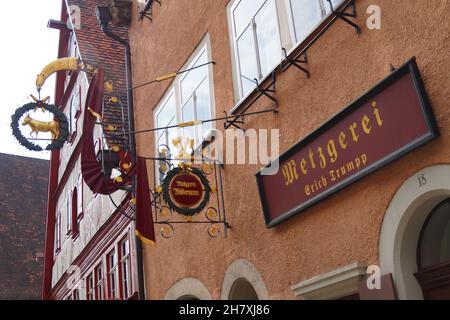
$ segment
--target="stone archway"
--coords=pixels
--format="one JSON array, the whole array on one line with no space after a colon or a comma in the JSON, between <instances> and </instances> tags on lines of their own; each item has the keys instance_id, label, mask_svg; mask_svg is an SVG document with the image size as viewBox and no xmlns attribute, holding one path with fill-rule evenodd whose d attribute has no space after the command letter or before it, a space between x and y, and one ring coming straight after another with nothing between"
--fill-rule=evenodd
<instances>
[{"instance_id":1,"label":"stone archway","mask_svg":"<svg viewBox=\"0 0 450 320\"><path fill-rule=\"evenodd\" d=\"M420 233L427 217L435 206L450 196L450 165L437 165L422 170L410 177L399 189L389 205L382 223L379 245L379 257L381 270L383 274L392 273L399 299L423 299L422 289L414 276L417 271L417 249Z\"/></svg>"},{"instance_id":2,"label":"stone archway","mask_svg":"<svg viewBox=\"0 0 450 320\"><path fill-rule=\"evenodd\" d=\"M212 300L212 296L206 287L202 282L197 279L193 278L185 278L175 283L167 292L163 300Z\"/></svg>"},{"instance_id":3,"label":"stone archway","mask_svg":"<svg viewBox=\"0 0 450 320\"><path fill-rule=\"evenodd\" d=\"M261 275L250 261L241 258L236 260L232 263L231 263L226 272L222 283L221 298L223 300L241 299L254 300L269 300L270 298Z\"/></svg>"}]
</instances>

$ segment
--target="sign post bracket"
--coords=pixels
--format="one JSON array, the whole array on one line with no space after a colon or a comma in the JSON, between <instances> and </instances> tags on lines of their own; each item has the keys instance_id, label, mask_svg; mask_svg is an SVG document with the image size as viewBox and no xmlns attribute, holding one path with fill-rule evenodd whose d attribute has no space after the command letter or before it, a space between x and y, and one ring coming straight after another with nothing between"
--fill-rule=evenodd
<instances>
[{"instance_id":1,"label":"sign post bracket","mask_svg":"<svg viewBox=\"0 0 450 320\"><path fill-rule=\"evenodd\" d=\"M327 0L330 6L333 15L338 18L340 19L354 28L358 34L362 31L360 26L354 22L349 19L350 18L356 18L357 16L356 8L354 0L352 1L340 11L336 11L333 6L331 0ZM345 12L345 10L350 7L352 8L352 12L351 13Z\"/></svg>"}]
</instances>

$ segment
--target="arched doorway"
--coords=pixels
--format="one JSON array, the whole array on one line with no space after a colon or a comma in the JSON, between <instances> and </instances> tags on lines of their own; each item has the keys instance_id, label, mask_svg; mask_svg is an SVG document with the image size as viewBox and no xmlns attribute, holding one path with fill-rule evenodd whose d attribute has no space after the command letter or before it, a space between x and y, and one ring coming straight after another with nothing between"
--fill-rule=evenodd
<instances>
[{"instance_id":1,"label":"arched doorway","mask_svg":"<svg viewBox=\"0 0 450 320\"><path fill-rule=\"evenodd\" d=\"M420 261L423 257L418 252L420 247L425 246L430 247L421 240L426 232L437 233L437 229L432 227L433 213L437 211L438 207L450 198L450 165L437 165L421 170L406 180L396 193L388 207L382 223L379 245L379 261L382 274L392 274L398 298L403 300L408 299L418 300L431 297L428 292L430 285L437 280L435 272L440 272L439 284L435 283L438 287L442 287L443 280L449 272L445 273L443 269L435 270L422 267ZM431 272L423 273L425 269ZM441 234L445 233L443 229Z\"/></svg>"},{"instance_id":2,"label":"arched doorway","mask_svg":"<svg viewBox=\"0 0 450 320\"><path fill-rule=\"evenodd\" d=\"M193 295L184 295L186 296L182 296L177 299L177 300L186 301L184 300L188 301L190 300L193 301L200 300L199 298Z\"/></svg>"},{"instance_id":3,"label":"arched doorway","mask_svg":"<svg viewBox=\"0 0 450 320\"><path fill-rule=\"evenodd\" d=\"M163 300L212 300L212 297L206 286L200 281L194 278L185 278L178 281L169 288Z\"/></svg>"},{"instance_id":4,"label":"arched doorway","mask_svg":"<svg viewBox=\"0 0 450 320\"><path fill-rule=\"evenodd\" d=\"M421 286L423 293L425 299L450 299L450 198L447 198L433 209L427 219L423 227L421 232L417 249L418 272L415 275Z\"/></svg>"},{"instance_id":5,"label":"arched doorway","mask_svg":"<svg viewBox=\"0 0 450 320\"><path fill-rule=\"evenodd\" d=\"M259 300L256 292L254 288L250 282L243 278L240 278L235 281L231 288L228 301L229 300Z\"/></svg>"},{"instance_id":6,"label":"arched doorway","mask_svg":"<svg viewBox=\"0 0 450 320\"><path fill-rule=\"evenodd\" d=\"M249 261L247 259L239 258L231 263L224 275L221 292L221 300L269 300L270 298L261 274L257 270L255 266Z\"/></svg>"}]
</instances>

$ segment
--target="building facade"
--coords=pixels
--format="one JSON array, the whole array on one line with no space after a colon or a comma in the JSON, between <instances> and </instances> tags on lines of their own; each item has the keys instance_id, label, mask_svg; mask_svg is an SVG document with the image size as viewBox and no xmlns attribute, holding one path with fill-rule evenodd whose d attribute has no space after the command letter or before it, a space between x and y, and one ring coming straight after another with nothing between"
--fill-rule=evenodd
<instances>
[{"instance_id":1,"label":"building facade","mask_svg":"<svg viewBox=\"0 0 450 320\"><path fill-rule=\"evenodd\" d=\"M116 144L126 144L126 140L107 135L99 124L95 127L93 137L89 135L83 136L83 122L88 102L87 95L93 82L90 73L79 71L60 71L57 75L55 94L55 102L69 119L70 139L61 150L52 151L50 174L43 295L43 299L92 300L136 299L138 294L138 288L134 224L127 214L129 198L125 191L117 191L109 196L98 194L89 188L82 173L81 152L83 139L93 139L96 154L98 158L111 156L110 148ZM60 35L58 58L74 57L95 68L102 67L107 80L112 83L119 103L111 101L112 94L105 94L102 113L104 123L113 124L120 130L127 130L127 104L125 66L125 53L123 47L103 33L96 19L96 6L108 3L104 1L87 1L69 0L62 2L62 11L60 19L49 21L49 27L59 29ZM111 28L119 36L127 39L127 29L118 27Z\"/></svg>"},{"instance_id":2,"label":"building facade","mask_svg":"<svg viewBox=\"0 0 450 320\"><path fill-rule=\"evenodd\" d=\"M450 1L326 0L239 0L165 1L159 3L152 1L133 1L133 14L146 9L151 18L133 19L129 31L133 62L133 83L140 84L177 70L191 70L134 91L136 130L167 128L156 132L137 134L137 153L141 156L158 158L163 144L176 153L173 137L196 137L199 144L210 132L236 129L236 125L246 130L279 129L280 171L272 180L255 176L263 164L224 164L222 191L230 229L225 237L210 238L202 224L177 225L174 234L169 240L157 233L156 248L144 248L144 261L147 299L367 299L379 297L405 299L450 298L449 242L450 150L448 98L449 43L449 24L446 14L450 8ZM277 111L238 117L239 122L219 120L192 127L166 128L176 124L273 109ZM347 164L345 174L337 165L344 154L354 152L353 140L364 152ZM380 277L380 290L370 290L366 280L368 276ZM148 172L154 189L161 183L158 169ZM333 130L352 117L360 119L335 134ZM320 174L306 186L303 181L322 170L327 174L322 181ZM294 158L316 144L320 146L309 156ZM320 138L335 136L321 145ZM405 113L394 116L396 106ZM388 154L380 150L388 146L393 148ZM291 167L286 168L287 157L292 157ZM343 182L331 187L332 178ZM380 162L371 152L380 151ZM412 140L399 141L411 133Z\"/></svg>"},{"instance_id":3,"label":"building facade","mask_svg":"<svg viewBox=\"0 0 450 320\"><path fill-rule=\"evenodd\" d=\"M0 167L2 174L0 181L0 190L2 194L0 205L2 215L0 225L0 300L38 300L41 296L43 265L43 253L45 233L45 220L49 164L48 160L29 158L6 154L0 154Z\"/></svg>"}]
</instances>

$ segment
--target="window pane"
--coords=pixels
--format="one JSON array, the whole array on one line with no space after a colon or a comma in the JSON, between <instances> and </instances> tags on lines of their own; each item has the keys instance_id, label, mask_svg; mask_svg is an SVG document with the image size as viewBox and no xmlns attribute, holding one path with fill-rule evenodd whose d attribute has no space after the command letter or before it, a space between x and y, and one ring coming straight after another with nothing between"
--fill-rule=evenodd
<instances>
[{"instance_id":1,"label":"window pane","mask_svg":"<svg viewBox=\"0 0 450 320\"><path fill-rule=\"evenodd\" d=\"M123 257L129 254L129 242L128 240L124 240L122 243L122 257Z\"/></svg>"},{"instance_id":2,"label":"window pane","mask_svg":"<svg viewBox=\"0 0 450 320\"><path fill-rule=\"evenodd\" d=\"M234 18L235 28L235 36L239 36L245 28L249 25L250 21L261 6L265 0L242 0L237 6L234 10L233 14Z\"/></svg>"},{"instance_id":3,"label":"window pane","mask_svg":"<svg viewBox=\"0 0 450 320\"><path fill-rule=\"evenodd\" d=\"M129 291L130 293L129 286L129 273L128 264L128 260L126 260L122 265L123 278L122 281L123 294L123 298L126 299L129 297Z\"/></svg>"},{"instance_id":4,"label":"window pane","mask_svg":"<svg viewBox=\"0 0 450 320\"><path fill-rule=\"evenodd\" d=\"M166 142L169 147L172 154L176 151L176 149L173 143L173 139L174 139L178 136L177 129L178 128L172 128L168 130L167 129L166 136L167 142ZM175 125L175 119L173 119L173 121L168 126Z\"/></svg>"},{"instance_id":5,"label":"window pane","mask_svg":"<svg viewBox=\"0 0 450 320\"><path fill-rule=\"evenodd\" d=\"M197 88L196 93L197 120L207 120L212 118L211 111L211 103L210 84L208 80L209 79L205 79L199 87ZM213 123L209 122L197 127L198 133L199 138L204 136L204 135L208 130L212 129L212 124Z\"/></svg>"},{"instance_id":6,"label":"window pane","mask_svg":"<svg viewBox=\"0 0 450 320\"><path fill-rule=\"evenodd\" d=\"M172 119L176 117L176 109L175 96L172 94L170 98L169 97L165 104L159 111L157 115L157 126L159 127L163 127L168 126Z\"/></svg>"},{"instance_id":7,"label":"window pane","mask_svg":"<svg viewBox=\"0 0 450 320\"><path fill-rule=\"evenodd\" d=\"M116 279L115 272L112 272L110 275L110 298L114 298L113 299L117 297L116 292Z\"/></svg>"},{"instance_id":8,"label":"window pane","mask_svg":"<svg viewBox=\"0 0 450 320\"><path fill-rule=\"evenodd\" d=\"M194 98L192 97L191 97L182 108L182 118L183 122L187 122L195 120ZM187 127L183 129L183 134L184 138L196 139L195 138L195 127L191 126L192 127Z\"/></svg>"},{"instance_id":9,"label":"window pane","mask_svg":"<svg viewBox=\"0 0 450 320\"><path fill-rule=\"evenodd\" d=\"M324 8L325 6L326 12L327 14L331 13L331 8L329 2L327 0L323 0ZM341 4L343 0L333 0L331 1L334 9L337 9L340 4Z\"/></svg>"},{"instance_id":10,"label":"window pane","mask_svg":"<svg viewBox=\"0 0 450 320\"><path fill-rule=\"evenodd\" d=\"M255 18L258 45L261 67L261 72L263 76L269 73L278 62L279 64L281 57L281 48L277 15L274 1L267 1Z\"/></svg>"},{"instance_id":11,"label":"window pane","mask_svg":"<svg viewBox=\"0 0 450 320\"><path fill-rule=\"evenodd\" d=\"M239 63L240 71L240 79L242 87L242 96L245 96L249 91L255 87L254 78L259 79L258 72L254 39L252 27L250 25L247 29L237 41L237 46Z\"/></svg>"},{"instance_id":12,"label":"window pane","mask_svg":"<svg viewBox=\"0 0 450 320\"><path fill-rule=\"evenodd\" d=\"M290 0L294 24L295 33L296 37L296 41L299 42L305 39L309 35L322 19L322 13L320 4L318 0ZM329 7L328 2L326 1L325 5Z\"/></svg>"},{"instance_id":13,"label":"window pane","mask_svg":"<svg viewBox=\"0 0 450 320\"><path fill-rule=\"evenodd\" d=\"M117 262L116 256L115 252L112 252L110 255L109 263L110 265L110 269L114 268L116 266Z\"/></svg>"},{"instance_id":14,"label":"window pane","mask_svg":"<svg viewBox=\"0 0 450 320\"><path fill-rule=\"evenodd\" d=\"M76 131L76 114L80 108L80 97L78 92L75 92L72 96L71 104L70 109L70 129L71 133L75 131Z\"/></svg>"},{"instance_id":15,"label":"window pane","mask_svg":"<svg viewBox=\"0 0 450 320\"><path fill-rule=\"evenodd\" d=\"M181 87L181 102L182 104L190 98L193 92L198 86L208 75L208 66L204 66L193 70L187 73L187 75L182 79L180 83ZM204 51L196 62L192 66L191 68L197 66L204 64L208 62L207 52L205 49Z\"/></svg>"}]
</instances>

